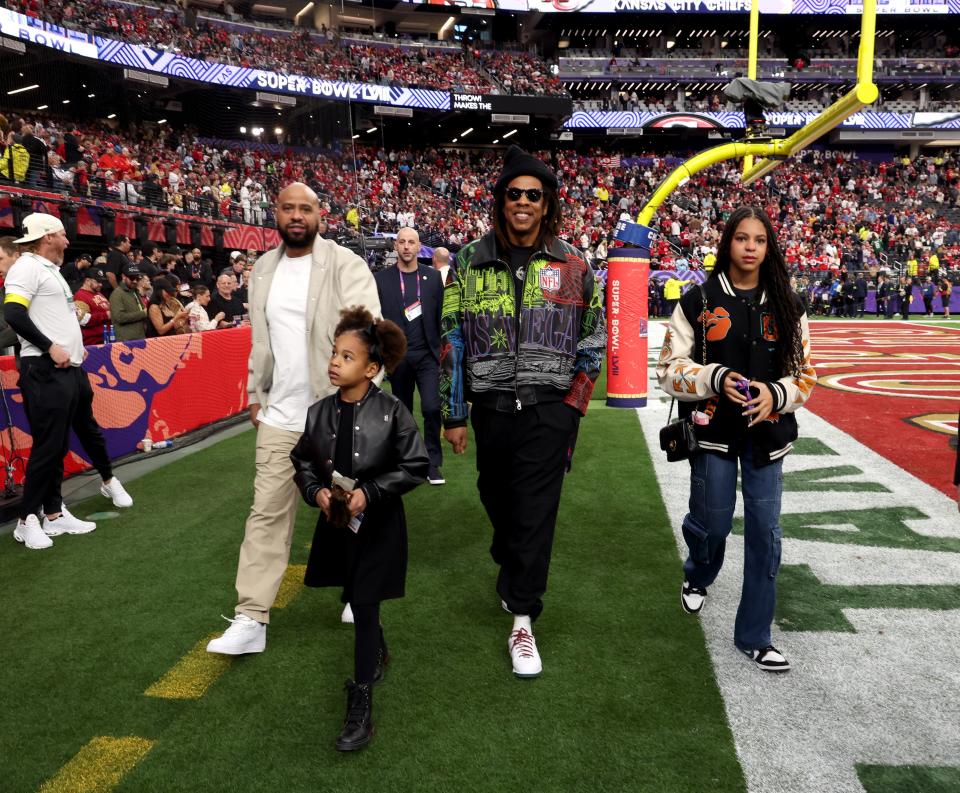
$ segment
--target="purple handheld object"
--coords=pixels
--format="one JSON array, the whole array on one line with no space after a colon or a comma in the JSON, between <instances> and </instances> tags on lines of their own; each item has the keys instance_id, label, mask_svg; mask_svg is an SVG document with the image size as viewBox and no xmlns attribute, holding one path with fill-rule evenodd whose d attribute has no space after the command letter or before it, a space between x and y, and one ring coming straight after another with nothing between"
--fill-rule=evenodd
<instances>
[{"instance_id":1,"label":"purple handheld object","mask_svg":"<svg viewBox=\"0 0 960 793\"><path fill-rule=\"evenodd\" d=\"M749 400L751 396L749 381L746 379L741 379L737 381L735 388Z\"/></svg>"}]
</instances>

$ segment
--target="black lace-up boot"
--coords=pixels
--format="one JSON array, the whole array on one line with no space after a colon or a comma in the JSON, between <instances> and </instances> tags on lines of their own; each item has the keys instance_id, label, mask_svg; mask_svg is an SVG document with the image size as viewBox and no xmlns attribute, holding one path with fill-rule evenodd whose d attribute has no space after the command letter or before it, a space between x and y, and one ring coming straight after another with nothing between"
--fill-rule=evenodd
<instances>
[{"instance_id":1,"label":"black lace-up boot","mask_svg":"<svg viewBox=\"0 0 960 793\"><path fill-rule=\"evenodd\" d=\"M347 708L343 728L335 744L337 750L342 752L358 750L370 742L374 731L371 719L372 715L372 684L357 684L349 679L344 686L347 692Z\"/></svg>"}]
</instances>

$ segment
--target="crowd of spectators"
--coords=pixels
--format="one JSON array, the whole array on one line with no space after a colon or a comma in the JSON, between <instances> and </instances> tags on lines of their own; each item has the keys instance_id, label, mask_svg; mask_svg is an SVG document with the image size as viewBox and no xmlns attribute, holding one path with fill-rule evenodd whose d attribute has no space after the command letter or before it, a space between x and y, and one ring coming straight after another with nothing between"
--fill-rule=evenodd
<instances>
[{"instance_id":1,"label":"crowd of spectators","mask_svg":"<svg viewBox=\"0 0 960 793\"><path fill-rule=\"evenodd\" d=\"M152 241L135 247L127 236L121 234L114 239L109 248L94 255L80 253L62 268L62 275L74 294L85 345L115 340L122 341L219 329L248 324L247 283L258 251L236 251L231 254L229 264L214 276L212 261L204 258L199 248L174 249L165 253Z\"/></svg>"},{"instance_id":2,"label":"crowd of spectators","mask_svg":"<svg viewBox=\"0 0 960 793\"><path fill-rule=\"evenodd\" d=\"M502 87L505 93L525 95L566 95L567 91L561 81L550 73L549 68L541 59L527 53L478 50L475 54L485 69Z\"/></svg>"},{"instance_id":3,"label":"crowd of spectators","mask_svg":"<svg viewBox=\"0 0 960 793\"><path fill-rule=\"evenodd\" d=\"M3 4L25 14L79 30L88 31L131 43L164 49L202 60L338 81L496 94L562 94L566 92L541 59L522 53L501 54L449 49L406 47L341 40L328 31L311 35L307 30L263 32L259 31L241 32L216 22L201 20L191 25L185 22L182 11L164 11L148 6L121 5L102 0L4 0Z\"/></svg>"},{"instance_id":4,"label":"crowd of spectators","mask_svg":"<svg viewBox=\"0 0 960 793\"><path fill-rule=\"evenodd\" d=\"M434 148L394 149L360 146L346 154L316 149L287 149L282 155L251 144L224 149L189 133L154 127L119 130L58 123L45 119L0 119L6 151L0 153L0 179L9 172L9 151L20 145L31 157L25 185L74 195L192 214L211 208L231 220L270 224L278 188L294 180L307 182L321 196L323 216L336 232L390 233L407 224L417 228L426 245L457 248L489 230L491 207L490 187L501 167L500 151ZM678 268L701 261L716 246L722 224L733 208L744 202L761 204L776 221L788 264L797 270L872 269L891 261L905 265L916 256L922 269L933 252L945 268L960 267L960 158L951 154L880 160L858 159L853 153L812 149L788 161L753 186L740 186L738 162L721 163L692 177L654 217L663 236L653 252L657 265ZM562 150L540 153L560 175L564 217L563 236L583 250L592 261L605 261L617 221L634 218L654 189L678 161L658 155Z\"/></svg>"}]
</instances>

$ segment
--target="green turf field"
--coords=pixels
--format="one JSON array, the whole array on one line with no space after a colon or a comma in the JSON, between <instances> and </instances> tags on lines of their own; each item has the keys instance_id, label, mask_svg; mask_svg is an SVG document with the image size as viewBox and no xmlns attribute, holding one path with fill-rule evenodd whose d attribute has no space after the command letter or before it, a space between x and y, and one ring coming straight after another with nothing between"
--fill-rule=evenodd
<instances>
[{"instance_id":1,"label":"green turf field","mask_svg":"<svg viewBox=\"0 0 960 793\"><path fill-rule=\"evenodd\" d=\"M0 571L9 603L0 658L4 706L0 713L0 789L5 793L44 791L383 791L741 791L745 785L698 621L683 616L678 603L680 562L634 412L596 409L583 424L573 470L565 485L545 611L536 629L546 671L534 682L513 679L505 649L510 618L502 612L494 588L495 568L488 555L489 527L476 494L472 450L459 459L447 454L444 488L421 487L406 500L411 540L407 598L386 603L382 614L394 661L374 696L377 737L363 753L342 757L331 748L345 709L342 682L352 674L352 627L340 624L339 592L302 589L285 609L274 611L265 654L233 660L199 700L173 700L143 694L206 636L225 627L218 614L232 614L237 550L251 496L254 434L244 433L129 484L137 505L87 537L58 537L52 550L28 553L8 535L0 539ZM100 787L83 786L112 763L110 752L61 769L98 736L146 738L138 755ZM305 564L315 514L302 505L291 562ZM74 508L80 516L106 508L99 496Z\"/></svg>"}]
</instances>

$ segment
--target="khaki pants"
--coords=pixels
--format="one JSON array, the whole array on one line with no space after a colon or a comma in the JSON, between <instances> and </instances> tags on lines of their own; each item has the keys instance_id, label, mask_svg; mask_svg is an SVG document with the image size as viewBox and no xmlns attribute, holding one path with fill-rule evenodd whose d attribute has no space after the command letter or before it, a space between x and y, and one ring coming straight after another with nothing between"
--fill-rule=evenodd
<instances>
[{"instance_id":1,"label":"khaki pants","mask_svg":"<svg viewBox=\"0 0 960 793\"><path fill-rule=\"evenodd\" d=\"M300 437L300 433L278 429L261 422L257 431L255 462L254 500L245 528L245 535L240 551L236 583L238 598L236 611L262 623L269 623L269 614L288 564L297 510L301 497L293 480L294 470L289 456Z\"/></svg>"}]
</instances>

